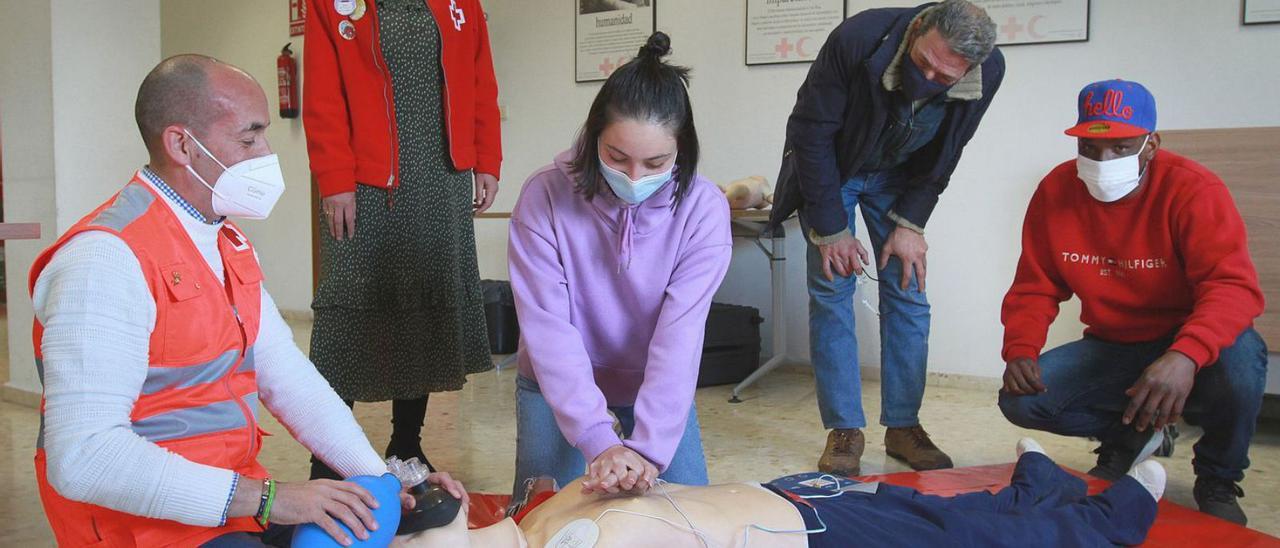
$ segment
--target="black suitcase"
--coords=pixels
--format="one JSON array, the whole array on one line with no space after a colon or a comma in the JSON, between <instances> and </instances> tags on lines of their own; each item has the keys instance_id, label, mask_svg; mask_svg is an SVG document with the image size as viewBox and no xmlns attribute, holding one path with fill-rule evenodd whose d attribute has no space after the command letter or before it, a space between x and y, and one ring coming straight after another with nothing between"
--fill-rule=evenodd
<instances>
[{"instance_id":1,"label":"black suitcase","mask_svg":"<svg viewBox=\"0 0 1280 548\"><path fill-rule=\"evenodd\" d=\"M707 321L697 387L738 383L755 371L760 365L761 342L759 325L763 321L757 308L720 303L712 303Z\"/></svg>"},{"instance_id":2,"label":"black suitcase","mask_svg":"<svg viewBox=\"0 0 1280 548\"><path fill-rule=\"evenodd\" d=\"M509 281L493 280L482 280L481 284L487 328L487 333L491 354L511 354L516 352L518 347L519 329L512 290Z\"/></svg>"}]
</instances>

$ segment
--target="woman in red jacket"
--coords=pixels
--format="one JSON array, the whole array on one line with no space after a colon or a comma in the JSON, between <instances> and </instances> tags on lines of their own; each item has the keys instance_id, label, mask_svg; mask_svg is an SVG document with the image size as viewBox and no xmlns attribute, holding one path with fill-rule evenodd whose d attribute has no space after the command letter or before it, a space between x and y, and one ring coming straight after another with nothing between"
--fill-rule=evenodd
<instances>
[{"instance_id":1,"label":"woman in red jacket","mask_svg":"<svg viewBox=\"0 0 1280 548\"><path fill-rule=\"evenodd\" d=\"M479 282L472 214L489 208L496 193L501 158L497 96L484 12L478 0L309 0L304 61L304 119L312 173L322 197L322 215L328 230L322 236L322 274L313 305L315 316L310 358L346 402L393 400L393 433L386 455L426 460L419 439L429 393L461 389L466 375L491 368ZM313 459L312 477L333 477L333 472Z\"/></svg>"}]
</instances>

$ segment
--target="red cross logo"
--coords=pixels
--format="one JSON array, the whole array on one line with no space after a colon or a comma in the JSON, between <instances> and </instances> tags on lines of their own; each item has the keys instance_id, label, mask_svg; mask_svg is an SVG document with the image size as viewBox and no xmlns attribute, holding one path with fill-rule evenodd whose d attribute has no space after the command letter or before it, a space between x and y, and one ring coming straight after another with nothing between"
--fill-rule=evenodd
<instances>
[{"instance_id":1,"label":"red cross logo","mask_svg":"<svg viewBox=\"0 0 1280 548\"><path fill-rule=\"evenodd\" d=\"M222 233L232 245L233 249L237 251L242 251L248 249L248 241L240 230L235 226L228 223L223 225ZM179 281L175 273L175 285Z\"/></svg>"},{"instance_id":2,"label":"red cross logo","mask_svg":"<svg viewBox=\"0 0 1280 548\"><path fill-rule=\"evenodd\" d=\"M1018 22L1017 18L1013 16L1010 16L1004 25L1001 26L1001 32L1007 35L1007 40L1011 41L1016 39L1018 34L1024 30L1025 26Z\"/></svg>"},{"instance_id":3,"label":"red cross logo","mask_svg":"<svg viewBox=\"0 0 1280 548\"><path fill-rule=\"evenodd\" d=\"M779 57L785 59L789 57L790 52L794 51L795 47L790 43L786 37L782 37L775 49L775 51Z\"/></svg>"},{"instance_id":4,"label":"red cross logo","mask_svg":"<svg viewBox=\"0 0 1280 548\"><path fill-rule=\"evenodd\" d=\"M599 71L606 76L610 74L617 67L611 61L611 60L606 57L598 67Z\"/></svg>"},{"instance_id":5,"label":"red cross logo","mask_svg":"<svg viewBox=\"0 0 1280 548\"><path fill-rule=\"evenodd\" d=\"M456 0L450 0L450 5L449 9L451 18L454 24L455 30L461 31L462 25L466 23L466 19L464 11L456 6Z\"/></svg>"}]
</instances>

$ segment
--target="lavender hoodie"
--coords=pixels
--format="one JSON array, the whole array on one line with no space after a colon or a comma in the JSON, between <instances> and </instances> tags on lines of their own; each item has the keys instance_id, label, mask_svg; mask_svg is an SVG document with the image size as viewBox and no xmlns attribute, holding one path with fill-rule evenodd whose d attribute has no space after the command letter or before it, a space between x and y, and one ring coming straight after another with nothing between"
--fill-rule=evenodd
<instances>
[{"instance_id":1,"label":"lavender hoodie","mask_svg":"<svg viewBox=\"0 0 1280 548\"><path fill-rule=\"evenodd\" d=\"M681 439L694 395L706 320L712 298L729 266L732 245L728 202L713 183L696 176L678 209L671 210L674 183L670 183L640 204L628 205L606 190L589 201L576 192L567 164L571 156L567 151L528 178L512 214L508 255L510 274L521 331L518 358L519 373L538 382L564 437L591 461L611 445L625 444L665 471ZM614 433L607 406L633 406L636 422L632 436L624 442Z\"/></svg>"}]
</instances>

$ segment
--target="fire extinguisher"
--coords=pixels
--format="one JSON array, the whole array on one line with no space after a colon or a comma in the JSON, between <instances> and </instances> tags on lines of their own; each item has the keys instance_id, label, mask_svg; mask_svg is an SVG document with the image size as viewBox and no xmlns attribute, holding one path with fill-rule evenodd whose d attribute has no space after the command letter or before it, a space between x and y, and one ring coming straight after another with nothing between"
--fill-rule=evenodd
<instances>
[{"instance_id":1,"label":"fire extinguisher","mask_svg":"<svg viewBox=\"0 0 1280 548\"><path fill-rule=\"evenodd\" d=\"M291 43L286 43L277 59L279 102L279 114L281 118L297 118L299 114L298 85L297 78L297 64L290 49Z\"/></svg>"}]
</instances>

